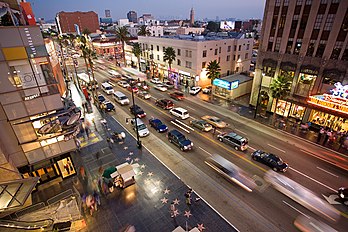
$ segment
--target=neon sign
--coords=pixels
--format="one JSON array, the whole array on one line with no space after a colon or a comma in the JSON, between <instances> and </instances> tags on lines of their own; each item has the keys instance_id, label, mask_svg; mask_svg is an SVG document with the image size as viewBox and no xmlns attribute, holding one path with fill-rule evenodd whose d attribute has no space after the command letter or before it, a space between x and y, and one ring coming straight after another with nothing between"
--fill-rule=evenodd
<instances>
[{"instance_id":1,"label":"neon sign","mask_svg":"<svg viewBox=\"0 0 348 232\"><path fill-rule=\"evenodd\" d=\"M237 81L230 82L225 80L219 79L214 79L213 84L214 85L225 89L230 90L238 88L239 84L239 83L238 79Z\"/></svg>"},{"instance_id":2,"label":"neon sign","mask_svg":"<svg viewBox=\"0 0 348 232\"><path fill-rule=\"evenodd\" d=\"M344 85L344 86L339 82L338 82L333 85L337 88L335 88L329 91L331 92L333 97L345 99L345 100L348 99L348 85Z\"/></svg>"},{"instance_id":3,"label":"neon sign","mask_svg":"<svg viewBox=\"0 0 348 232\"><path fill-rule=\"evenodd\" d=\"M325 94L324 95L320 95L312 96L309 97L308 103L322 107L328 109L336 111L341 113L348 114L348 99L346 100L338 98L333 97L333 95Z\"/></svg>"}]
</instances>

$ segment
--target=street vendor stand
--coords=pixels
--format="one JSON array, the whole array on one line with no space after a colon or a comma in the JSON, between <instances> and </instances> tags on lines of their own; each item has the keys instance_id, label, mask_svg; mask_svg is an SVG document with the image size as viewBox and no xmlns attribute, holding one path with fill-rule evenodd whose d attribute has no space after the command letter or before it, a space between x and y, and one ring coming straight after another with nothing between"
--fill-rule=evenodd
<instances>
[{"instance_id":1,"label":"street vendor stand","mask_svg":"<svg viewBox=\"0 0 348 232\"><path fill-rule=\"evenodd\" d=\"M134 170L132 166L126 162L120 165L116 166L116 171L110 175L113 179L114 178L116 179L114 181L117 187L125 188L135 183L135 177L134 179L135 174Z\"/></svg>"}]
</instances>

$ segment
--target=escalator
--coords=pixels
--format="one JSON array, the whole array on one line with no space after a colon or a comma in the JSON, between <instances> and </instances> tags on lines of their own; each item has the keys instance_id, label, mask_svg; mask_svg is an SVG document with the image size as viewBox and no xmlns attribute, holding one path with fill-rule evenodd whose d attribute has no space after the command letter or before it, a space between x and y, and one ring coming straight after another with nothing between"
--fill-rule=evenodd
<instances>
[{"instance_id":1,"label":"escalator","mask_svg":"<svg viewBox=\"0 0 348 232\"><path fill-rule=\"evenodd\" d=\"M13 228L13 229L30 230L36 230L38 229L51 227L53 225L54 221L53 219L47 219L35 221L24 221L8 220L4 220L0 219L0 227Z\"/></svg>"}]
</instances>

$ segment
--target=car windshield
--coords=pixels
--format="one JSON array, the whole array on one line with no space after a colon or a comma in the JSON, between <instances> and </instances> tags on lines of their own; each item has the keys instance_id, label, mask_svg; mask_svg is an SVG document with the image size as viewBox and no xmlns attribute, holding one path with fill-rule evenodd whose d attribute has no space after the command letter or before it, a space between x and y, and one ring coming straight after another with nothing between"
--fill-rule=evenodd
<instances>
[{"instance_id":1,"label":"car windshield","mask_svg":"<svg viewBox=\"0 0 348 232\"><path fill-rule=\"evenodd\" d=\"M145 124L141 124L139 125L138 126L138 130L141 130L146 129L146 125Z\"/></svg>"},{"instance_id":2,"label":"car windshield","mask_svg":"<svg viewBox=\"0 0 348 232\"><path fill-rule=\"evenodd\" d=\"M181 134L182 135L178 135L177 137L179 141L183 141L186 140L185 136Z\"/></svg>"},{"instance_id":3,"label":"car windshield","mask_svg":"<svg viewBox=\"0 0 348 232\"><path fill-rule=\"evenodd\" d=\"M107 107L110 108L108 107L113 107L112 103L107 103Z\"/></svg>"},{"instance_id":4,"label":"car windshield","mask_svg":"<svg viewBox=\"0 0 348 232\"><path fill-rule=\"evenodd\" d=\"M120 97L121 100L127 99L127 97L125 96Z\"/></svg>"}]
</instances>

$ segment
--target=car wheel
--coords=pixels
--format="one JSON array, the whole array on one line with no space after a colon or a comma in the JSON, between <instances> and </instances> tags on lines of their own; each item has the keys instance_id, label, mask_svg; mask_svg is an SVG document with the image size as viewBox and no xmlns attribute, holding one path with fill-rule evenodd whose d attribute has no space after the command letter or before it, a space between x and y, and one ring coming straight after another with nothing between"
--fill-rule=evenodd
<instances>
[{"instance_id":1,"label":"car wheel","mask_svg":"<svg viewBox=\"0 0 348 232\"><path fill-rule=\"evenodd\" d=\"M173 140L169 139L169 142L172 143L172 141Z\"/></svg>"},{"instance_id":2,"label":"car wheel","mask_svg":"<svg viewBox=\"0 0 348 232\"><path fill-rule=\"evenodd\" d=\"M234 147L235 150L239 150L237 146Z\"/></svg>"},{"instance_id":3,"label":"car wheel","mask_svg":"<svg viewBox=\"0 0 348 232\"><path fill-rule=\"evenodd\" d=\"M183 147L179 148L182 150L180 151L184 151L184 148Z\"/></svg>"},{"instance_id":4,"label":"car wheel","mask_svg":"<svg viewBox=\"0 0 348 232\"><path fill-rule=\"evenodd\" d=\"M200 130L203 132L206 130L203 128Z\"/></svg>"},{"instance_id":5,"label":"car wheel","mask_svg":"<svg viewBox=\"0 0 348 232\"><path fill-rule=\"evenodd\" d=\"M273 171L277 172L279 170L275 167L274 166Z\"/></svg>"},{"instance_id":6,"label":"car wheel","mask_svg":"<svg viewBox=\"0 0 348 232\"><path fill-rule=\"evenodd\" d=\"M256 156L252 156L252 159L256 161L257 161L257 160Z\"/></svg>"},{"instance_id":7,"label":"car wheel","mask_svg":"<svg viewBox=\"0 0 348 232\"><path fill-rule=\"evenodd\" d=\"M223 142L223 139L222 138L218 138L219 141L222 142Z\"/></svg>"},{"instance_id":8,"label":"car wheel","mask_svg":"<svg viewBox=\"0 0 348 232\"><path fill-rule=\"evenodd\" d=\"M159 133L160 131L158 128L157 132Z\"/></svg>"}]
</instances>

